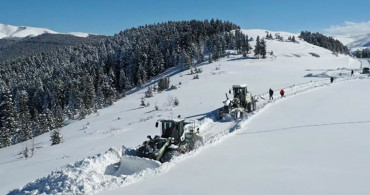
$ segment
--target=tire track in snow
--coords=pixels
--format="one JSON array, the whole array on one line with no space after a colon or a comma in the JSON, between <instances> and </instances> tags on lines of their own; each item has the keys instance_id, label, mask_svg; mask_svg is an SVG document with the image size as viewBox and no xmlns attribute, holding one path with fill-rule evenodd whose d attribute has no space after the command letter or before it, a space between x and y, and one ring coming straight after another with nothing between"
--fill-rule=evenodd
<instances>
[{"instance_id":1,"label":"tire track in snow","mask_svg":"<svg viewBox=\"0 0 370 195\"><path fill-rule=\"evenodd\" d=\"M212 143L219 140L224 136L244 127L251 117L256 115L259 112L265 108L265 106L271 103L277 103L283 99L289 98L309 91L318 88L326 87L335 84L353 80L364 79L370 79L369 77L362 76L352 77L337 78L334 83L329 83L329 81L325 79L325 80L312 81L304 83L299 84L295 84L284 88L286 94L281 99L280 94L275 94L273 100L268 100L269 96L268 92L256 95L256 97L263 97L257 102L257 106L256 111L251 113L247 113L246 117L237 120L229 123L232 123L222 130L218 130L217 133L211 136L207 137L204 141L205 145L206 144ZM219 122L213 121L217 124ZM207 130L208 133L211 130ZM215 115L218 113L214 113Z\"/></svg>"}]
</instances>

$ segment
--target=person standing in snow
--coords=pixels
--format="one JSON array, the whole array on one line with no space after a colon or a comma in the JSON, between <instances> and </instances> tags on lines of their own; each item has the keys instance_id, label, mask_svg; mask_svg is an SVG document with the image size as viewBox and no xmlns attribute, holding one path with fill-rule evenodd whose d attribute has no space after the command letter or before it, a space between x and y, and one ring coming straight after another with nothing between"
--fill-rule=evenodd
<instances>
[{"instance_id":1,"label":"person standing in snow","mask_svg":"<svg viewBox=\"0 0 370 195\"><path fill-rule=\"evenodd\" d=\"M273 100L273 94L274 92L270 87L269 92L269 99L272 100Z\"/></svg>"},{"instance_id":2,"label":"person standing in snow","mask_svg":"<svg viewBox=\"0 0 370 195\"><path fill-rule=\"evenodd\" d=\"M354 71L352 69L351 71L351 76L355 75L354 74Z\"/></svg>"},{"instance_id":3,"label":"person standing in snow","mask_svg":"<svg viewBox=\"0 0 370 195\"><path fill-rule=\"evenodd\" d=\"M332 76L330 79L331 84L332 82L333 84L334 79Z\"/></svg>"},{"instance_id":4,"label":"person standing in snow","mask_svg":"<svg viewBox=\"0 0 370 195\"><path fill-rule=\"evenodd\" d=\"M284 89L281 89L280 92L281 98L284 97L285 92Z\"/></svg>"}]
</instances>

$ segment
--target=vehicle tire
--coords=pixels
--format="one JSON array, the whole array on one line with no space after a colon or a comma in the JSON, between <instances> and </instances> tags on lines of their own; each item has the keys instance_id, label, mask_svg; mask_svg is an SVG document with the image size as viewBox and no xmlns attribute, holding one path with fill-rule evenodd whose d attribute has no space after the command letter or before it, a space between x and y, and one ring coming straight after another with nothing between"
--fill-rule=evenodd
<instances>
[{"instance_id":1,"label":"vehicle tire","mask_svg":"<svg viewBox=\"0 0 370 195\"><path fill-rule=\"evenodd\" d=\"M222 120L223 118L223 113L222 109L219 109L218 114L217 112L217 116L218 120Z\"/></svg>"},{"instance_id":2,"label":"vehicle tire","mask_svg":"<svg viewBox=\"0 0 370 195\"><path fill-rule=\"evenodd\" d=\"M136 156L141 157L145 157L145 153L146 147L144 146L142 146L138 148L136 152Z\"/></svg>"},{"instance_id":3,"label":"vehicle tire","mask_svg":"<svg viewBox=\"0 0 370 195\"><path fill-rule=\"evenodd\" d=\"M160 160L161 163L162 161L162 163L171 161L172 159L173 158L177 156L179 156L182 154L179 151L175 150L167 150L163 155Z\"/></svg>"},{"instance_id":4,"label":"vehicle tire","mask_svg":"<svg viewBox=\"0 0 370 195\"><path fill-rule=\"evenodd\" d=\"M252 108L250 107L252 107L250 102L249 104L248 102L247 107L247 109L248 113L252 112Z\"/></svg>"},{"instance_id":5,"label":"vehicle tire","mask_svg":"<svg viewBox=\"0 0 370 195\"><path fill-rule=\"evenodd\" d=\"M234 120L236 120L240 118L240 114L239 110L236 110L233 115L234 115Z\"/></svg>"}]
</instances>

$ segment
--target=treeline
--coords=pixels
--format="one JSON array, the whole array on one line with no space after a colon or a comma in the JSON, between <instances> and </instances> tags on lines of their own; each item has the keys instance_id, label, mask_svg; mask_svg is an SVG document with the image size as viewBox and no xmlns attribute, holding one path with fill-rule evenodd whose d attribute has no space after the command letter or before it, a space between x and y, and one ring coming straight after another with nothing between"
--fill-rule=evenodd
<instances>
[{"instance_id":1,"label":"treeline","mask_svg":"<svg viewBox=\"0 0 370 195\"><path fill-rule=\"evenodd\" d=\"M331 37L328 37L322 34L318 33L312 33L308 31L301 31L299 37L309 43L322 47L334 52L334 53L349 54L349 51L347 47L343 45L340 41L335 39Z\"/></svg>"},{"instance_id":2,"label":"treeline","mask_svg":"<svg viewBox=\"0 0 370 195\"><path fill-rule=\"evenodd\" d=\"M43 52L48 52L60 48L68 46L75 46L79 44L90 44L94 42L98 42L99 40L104 38L106 36L90 35L87 37L77 37L72 35L58 34L48 34L47 33L34 37L28 37L20 39L0 39L0 61L13 59L18 57L32 55Z\"/></svg>"},{"instance_id":3,"label":"treeline","mask_svg":"<svg viewBox=\"0 0 370 195\"><path fill-rule=\"evenodd\" d=\"M28 139L64 125L65 119L84 118L86 114L94 112L98 109L112 104L118 98L125 96L125 92L144 83L151 78L162 73L167 69L176 66L184 68L191 68L194 64L207 60L216 60L225 55L227 49L234 49L240 53L248 52L250 48L247 36L240 32L239 27L232 23L214 19L202 21L195 21L167 22L154 25L148 25L129 29L95 43L83 44L74 47L60 48L54 51L41 53L32 56L4 62L0 62L0 110L0 147L5 147Z\"/></svg>"},{"instance_id":4,"label":"treeline","mask_svg":"<svg viewBox=\"0 0 370 195\"><path fill-rule=\"evenodd\" d=\"M357 50L354 52L353 53L354 56L358 58L370 58L370 49L366 48L362 50Z\"/></svg>"}]
</instances>

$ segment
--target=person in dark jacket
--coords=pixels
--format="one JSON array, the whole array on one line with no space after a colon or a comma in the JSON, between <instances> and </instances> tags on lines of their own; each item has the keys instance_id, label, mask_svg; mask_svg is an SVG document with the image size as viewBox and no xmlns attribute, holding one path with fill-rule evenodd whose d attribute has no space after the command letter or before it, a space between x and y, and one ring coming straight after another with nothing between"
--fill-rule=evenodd
<instances>
[{"instance_id":1,"label":"person in dark jacket","mask_svg":"<svg viewBox=\"0 0 370 195\"><path fill-rule=\"evenodd\" d=\"M269 91L269 99L272 100L273 99L273 95L274 91L270 88Z\"/></svg>"},{"instance_id":2,"label":"person in dark jacket","mask_svg":"<svg viewBox=\"0 0 370 195\"><path fill-rule=\"evenodd\" d=\"M330 80L331 83L333 83L334 79L334 77L331 77Z\"/></svg>"},{"instance_id":3,"label":"person in dark jacket","mask_svg":"<svg viewBox=\"0 0 370 195\"><path fill-rule=\"evenodd\" d=\"M284 97L285 92L284 89L281 89L280 92L281 97Z\"/></svg>"},{"instance_id":4,"label":"person in dark jacket","mask_svg":"<svg viewBox=\"0 0 370 195\"><path fill-rule=\"evenodd\" d=\"M352 69L351 71L351 76L355 75L354 74L354 71Z\"/></svg>"}]
</instances>

